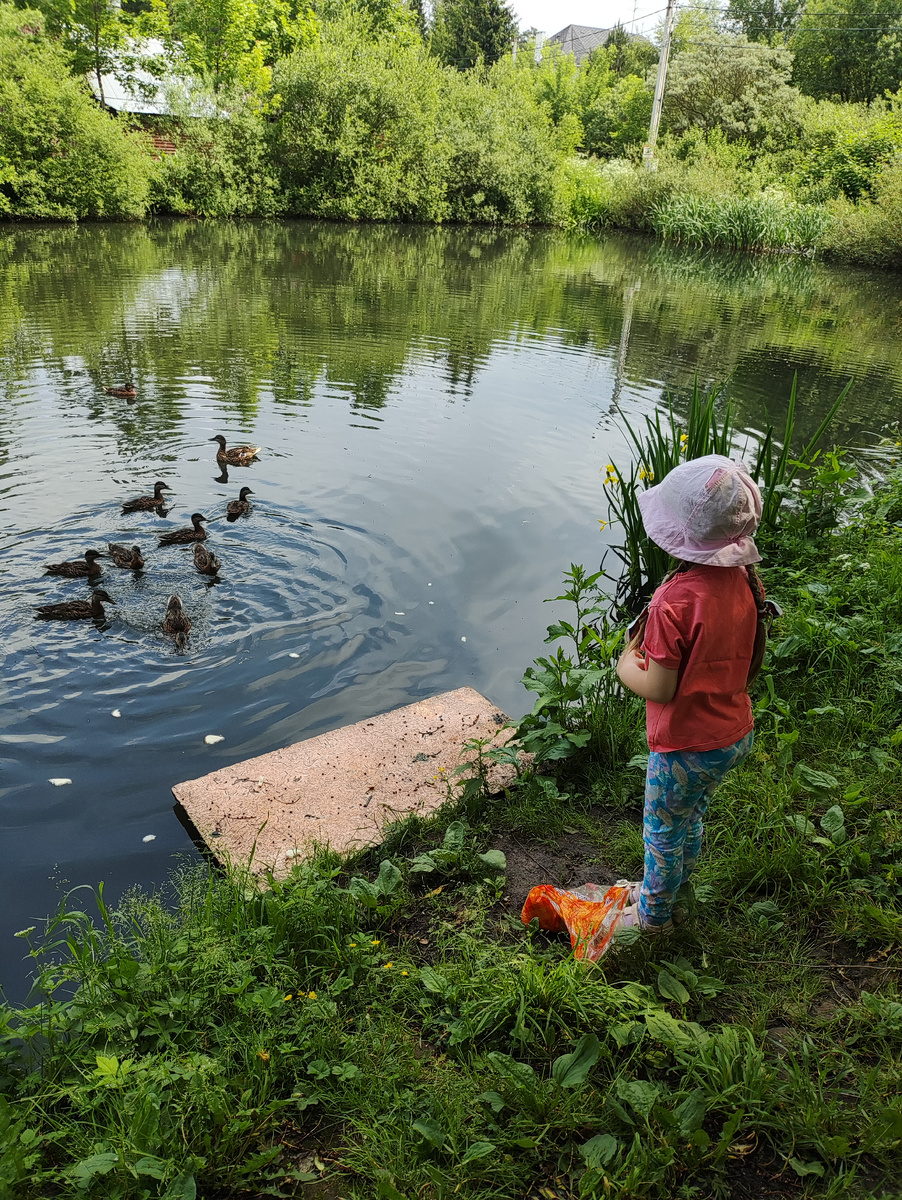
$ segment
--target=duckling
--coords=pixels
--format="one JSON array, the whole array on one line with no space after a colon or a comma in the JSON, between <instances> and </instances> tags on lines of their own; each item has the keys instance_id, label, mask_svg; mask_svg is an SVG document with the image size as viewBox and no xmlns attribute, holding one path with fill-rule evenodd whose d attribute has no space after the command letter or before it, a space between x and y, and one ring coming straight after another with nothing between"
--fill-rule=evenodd
<instances>
[{"instance_id":1,"label":"duckling","mask_svg":"<svg viewBox=\"0 0 902 1200\"><path fill-rule=\"evenodd\" d=\"M203 514L195 512L191 516L193 528L184 528L162 535L159 540L159 546L188 543L206 540L207 533L200 524L208 520Z\"/></svg>"},{"instance_id":2,"label":"duckling","mask_svg":"<svg viewBox=\"0 0 902 1200\"><path fill-rule=\"evenodd\" d=\"M247 465L255 460L259 447L247 445L235 446L229 449L226 448L226 439L221 435L217 435L209 440L220 443L216 455L217 462L221 464L238 465Z\"/></svg>"},{"instance_id":3,"label":"duckling","mask_svg":"<svg viewBox=\"0 0 902 1200\"><path fill-rule=\"evenodd\" d=\"M187 640L187 635L191 628L191 622L184 610L178 594L172 594L169 598L165 615L163 620L162 629L165 634L175 635L177 646L183 646Z\"/></svg>"},{"instance_id":4,"label":"duckling","mask_svg":"<svg viewBox=\"0 0 902 1200\"><path fill-rule=\"evenodd\" d=\"M163 481L157 481L154 486L154 494L150 496L141 496L132 500L124 502L122 508L122 513L129 513L137 511L145 511L160 510L164 507L165 499L162 495L162 491L171 490Z\"/></svg>"},{"instance_id":5,"label":"duckling","mask_svg":"<svg viewBox=\"0 0 902 1200\"><path fill-rule=\"evenodd\" d=\"M145 561L138 546L133 546L130 551L126 546L115 543L108 543L109 553L116 567L138 571L144 567Z\"/></svg>"},{"instance_id":6,"label":"duckling","mask_svg":"<svg viewBox=\"0 0 902 1200\"><path fill-rule=\"evenodd\" d=\"M45 565L45 572L70 578L93 577L101 573L101 566L97 561L102 555L95 550L87 550L84 555L84 562L77 560Z\"/></svg>"},{"instance_id":7,"label":"duckling","mask_svg":"<svg viewBox=\"0 0 902 1200\"><path fill-rule=\"evenodd\" d=\"M233 519L239 516L248 514L251 509L251 504L246 498L248 495L253 494L251 489L245 486L241 488L239 498L228 503L226 511L228 519Z\"/></svg>"},{"instance_id":8,"label":"duckling","mask_svg":"<svg viewBox=\"0 0 902 1200\"><path fill-rule=\"evenodd\" d=\"M105 613L102 602L116 603L108 593L100 588L92 592L90 601L71 601L40 606L36 606L35 619L54 620L82 620L87 619L104 620Z\"/></svg>"},{"instance_id":9,"label":"duckling","mask_svg":"<svg viewBox=\"0 0 902 1200\"><path fill-rule=\"evenodd\" d=\"M200 573L211 576L217 574L220 568L220 563L213 552L206 549L200 542L194 544L193 556L195 567Z\"/></svg>"},{"instance_id":10,"label":"duckling","mask_svg":"<svg viewBox=\"0 0 902 1200\"><path fill-rule=\"evenodd\" d=\"M115 387L105 389L106 394L115 397L125 399L135 399L137 394L136 390L132 385Z\"/></svg>"}]
</instances>

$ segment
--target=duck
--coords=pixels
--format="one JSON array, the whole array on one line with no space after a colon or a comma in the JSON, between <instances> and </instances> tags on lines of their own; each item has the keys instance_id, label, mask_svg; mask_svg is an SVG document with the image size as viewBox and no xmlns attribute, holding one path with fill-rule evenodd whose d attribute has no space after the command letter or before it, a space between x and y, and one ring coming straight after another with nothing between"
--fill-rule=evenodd
<instances>
[{"instance_id":1,"label":"duck","mask_svg":"<svg viewBox=\"0 0 902 1200\"><path fill-rule=\"evenodd\" d=\"M245 498L254 492L247 486L241 488L238 500L230 501L227 505L226 512L228 518L233 518L250 513L251 503Z\"/></svg>"},{"instance_id":2,"label":"duck","mask_svg":"<svg viewBox=\"0 0 902 1200\"><path fill-rule=\"evenodd\" d=\"M184 610L180 598L177 594L172 594L169 598L165 615L163 620L162 629L165 634L175 635L177 645L183 646L187 639L187 635L191 628L191 622Z\"/></svg>"},{"instance_id":3,"label":"duck","mask_svg":"<svg viewBox=\"0 0 902 1200\"><path fill-rule=\"evenodd\" d=\"M97 560L102 556L97 550L87 550L84 555L84 560L66 561L54 564L46 564L45 572L70 578L93 577L101 573L101 567Z\"/></svg>"},{"instance_id":4,"label":"duck","mask_svg":"<svg viewBox=\"0 0 902 1200\"><path fill-rule=\"evenodd\" d=\"M207 536L206 530L202 528L201 523L208 520L202 513L195 512L191 516L192 528L182 528L163 535L159 539L160 546L188 543L205 540Z\"/></svg>"},{"instance_id":5,"label":"duck","mask_svg":"<svg viewBox=\"0 0 902 1200\"><path fill-rule=\"evenodd\" d=\"M193 555L195 567L200 573L211 576L217 574L220 568L220 563L213 552L208 550L201 543L197 542L194 546Z\"/></svg>"},{"instance_id":6,"label":"duck","mask_svg":"<svg viewBox=\"0 0 902 1200\"><path fill-rule=\"evenodd\" d=\"M128 386L110 387L105 389L106 394L115 397L125 399L134 399L137 395L136 389L129 384Z\"/></svg>"},{"instance_id":7,"label":"duck","mask_svg":"<svg viewBox=\"0 0 902 1200\"><path fill-rule=\"evenodd\" d=\"M105 612L102 602L115 604L116 603L108 593L100 588L92 592L90 601L71 601L40 606L36 606L35 619L54 620L82 620L87 619L104 620Z\"/></svg>"},{"instance_id":8,"label":"duck","mask_svg":"<svg viewBox=\"0 0 902 1200\"><path fill-rule=\"evenodd\" d=\"M149 496L145 495L123 503L122 512L127 513L138 511L149 511L162 509L166 501L162 494L163 491L171 491L172 489L162 481L157 481L154 485L154 494Z\"/></svg>"},{"instance_id":9,"label":"duck","mask_svg":"<svg viewBox=\"0 0 902 1200\"><path fill-rule=\"evenodd\" d=\"M255 460L260 447L248 445L233 446L230 450L226 448L226 439L221 435L217 435L209 440L220 444L216 454L217 463L232 465L247 465Z\"/></svg>"},{"instance_id":10,"label":"duck","mask_svg":"<svg viewBox=\"0 0 902 1200\"><path fill-rule=\"evenodd\" d=\"M115 566L123 569L140 570L145 566L145 561L138 546L134 546L129 550L126 546L115 543L108 543L108 550Z\"/></svg>"}]
</instances>

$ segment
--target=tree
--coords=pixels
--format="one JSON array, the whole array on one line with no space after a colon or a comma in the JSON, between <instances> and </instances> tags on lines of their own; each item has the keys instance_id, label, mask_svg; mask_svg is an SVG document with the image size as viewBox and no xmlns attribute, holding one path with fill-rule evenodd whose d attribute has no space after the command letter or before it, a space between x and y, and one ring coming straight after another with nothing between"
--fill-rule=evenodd
<instances>
[{"instance_id":1,"label":"tree","mask_svg":"<svg viewBox=\"0 0 902 1200\"><path fill-rule=\"evenodd\" d=\"M794 80L803 91L819 99L828 98L869 103L889 91L896 91L902 79L902 0L809 0L791 44L795 57Z\"/></svg>"},{"instance_id":2,"label":"tree","mask_svg":"<svg viewBox=\"0 0 902 1200\"><path fill-rule=\"evenodd\" d=\"M749 41L744 35L709 33L704 42L689 45L671 61L664 104L664 119L668 128L681 133L693 127L708 131L719 127L728 139L744 138L751 142L761 141L776 126L787 123L797 105L798 93L789 83L793 57L787 50Z\"/></svg>"},{"instance_id":3,"label":"tree","mask_svg":"<svg viewBox=\"0 0 902 1200\"><path fill-rule=\"evenodd\" d=\"M464 71L482 62L489 67L511 49L517 30L516 18L504 0L439 0L434 11L430 44L430 51L444 63Z\"/></svg>"},{"instance_id":4,"label":"tree","mask_svg":"<svg viewBox=\"0 0 902 1200\"><path fill-rule=\"evenodd\" d=\"M38 5L45 18L47 31L59 38L64 48L72 54L71 67L73 74L85 75L90 71L95 77L101 102L104 102L102 75L111 73L117 62L117 51L125 44L128 34L127 20L120 7L114 7L109 0L38 0Z\"/></svg>"},{"instance_id":5,"label":"tree","mask_svg":"<svg viewBox=\"0 0 902 1200\"><path fill-rule=\"evenodd\" d=\"M609 53L608 59L611 70L621 78L632 75L644 78L650 69L657 63L659 55L658 49L646 38L629 34L619 22L610 32L603 46Z\"/></svg>"},{"instance_id":6,"label":"tree","mask_svg":"<svg viewBox=\"0 0 902 1200\"><path fill-rule=\"evenodd\" d=\"M803 0L730 0L726 13L726 20L752 41L761 41L772 45L786 42L797 26L803 5Z\"/></svg>"}]
</instances>

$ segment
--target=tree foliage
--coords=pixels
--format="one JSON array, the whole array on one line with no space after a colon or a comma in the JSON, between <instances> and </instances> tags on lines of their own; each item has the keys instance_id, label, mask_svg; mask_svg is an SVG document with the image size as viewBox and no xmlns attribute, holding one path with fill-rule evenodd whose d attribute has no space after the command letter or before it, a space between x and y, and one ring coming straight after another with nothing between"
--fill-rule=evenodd
<instances>
[{"instance_id":1,"label":"tree foliage","mask_svg":"<svg viewBox=\"0 0 902 1200\"><path fill-rule=\"evenodd\" d=\"M674 57L670 67L664 105L664 119L669 129L679 133L693 126L703 130L721 129L728 138L759 142L778 124L791 121L798 94L789 84L793 58L786 49L750 42L745 36L709 33L705 41L685 49Z\"/></svg>"},{"instance_id":2,"label":"tree foliage","mask_svg":"<svg viewBox=\"0 0 902 1200\"><path fill-rule=\"evenodd\" d=\"M727 21L751 41L761 41L770 44L784 44L796 29L803 6L803 0L731 0L725 12Z\"/></svg>"},{"instance_id":3,"label":"tree foliage","mask_svg":"<svg viewBox=\"0 0 902 1200\"><path fill-rule=\"evenodd\" d=\"M71 57L58 42L45 37L43 16L35 10L17 9L5 1L0 4L0 215L9 218L48 218L57 219L138 217L145 211L152 165L141 136L129 133L94 102L85 87L70 73Z\"/></svg>"},{"instance_id":4,"label":"tree foliage","mask_svg":"<svg viewBox=\"0 0 902 1200\"><path fill-rule=\"evenodd\" d=\"M870 103L888 91L897 91L902 80L902 0L809 0L790 44L795 56L793 77L803 91L817 98L834 98L845 101Z\"/></svg>"},{"instance_id":5,"label":"tree foliage","mask_svg":"<svg viewBox=\"0 0 902 1200\"><path fill-rule=\"evenodd\" d=\"M511 49L517 30L516 18L507 3L502 0L439 0L434 9L430 41L431 52L443 63L461 70L469 69L481 62L491 66Z\"/></svg>"}]
</instances>

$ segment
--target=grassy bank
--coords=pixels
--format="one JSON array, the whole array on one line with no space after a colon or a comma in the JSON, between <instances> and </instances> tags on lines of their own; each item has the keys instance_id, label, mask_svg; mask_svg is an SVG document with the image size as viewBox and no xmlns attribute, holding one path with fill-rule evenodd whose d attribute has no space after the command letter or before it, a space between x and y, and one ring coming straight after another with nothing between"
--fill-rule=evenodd
<instances>
[{"instance_id":1,"label":"grassy bank","mask_svg":"<svg viewBox=\"0 0 902 1200\"><path fill-rule=\"evenodd\" d=\"M439 817L397 825L379 850L345 863L325 854L260 892L243 876L187 865L158 897L135 893L110 912L100 891L76 891L46 931L22 931L39 977L34 1008L0 1011L0 1195L23 1200L60 1196L160 1198L263 1196L584 1200L589 1197L896 1197L902 1165L902 998L899 993L902 864L902 473L841 522L855 495L855 474L842 457L826 456L767 545L766 585L786 610L755 693L758 735L752 758L716 793L689 921L666 940L623 939L596 968L574 961L566 941L522 928L518 907L534 882L635 877L641 869L642 712L615 691L605 662L622 634L602 623L593 663L547 657L531 678L554 670L593 718L531 722L532 738L562 754L554 774L528 774L505 797L485 797L478 777L450 791ZM576 569L565 584L579 608L549 636L584 643L602 582Z\"/></svg>"}]
</instances>

